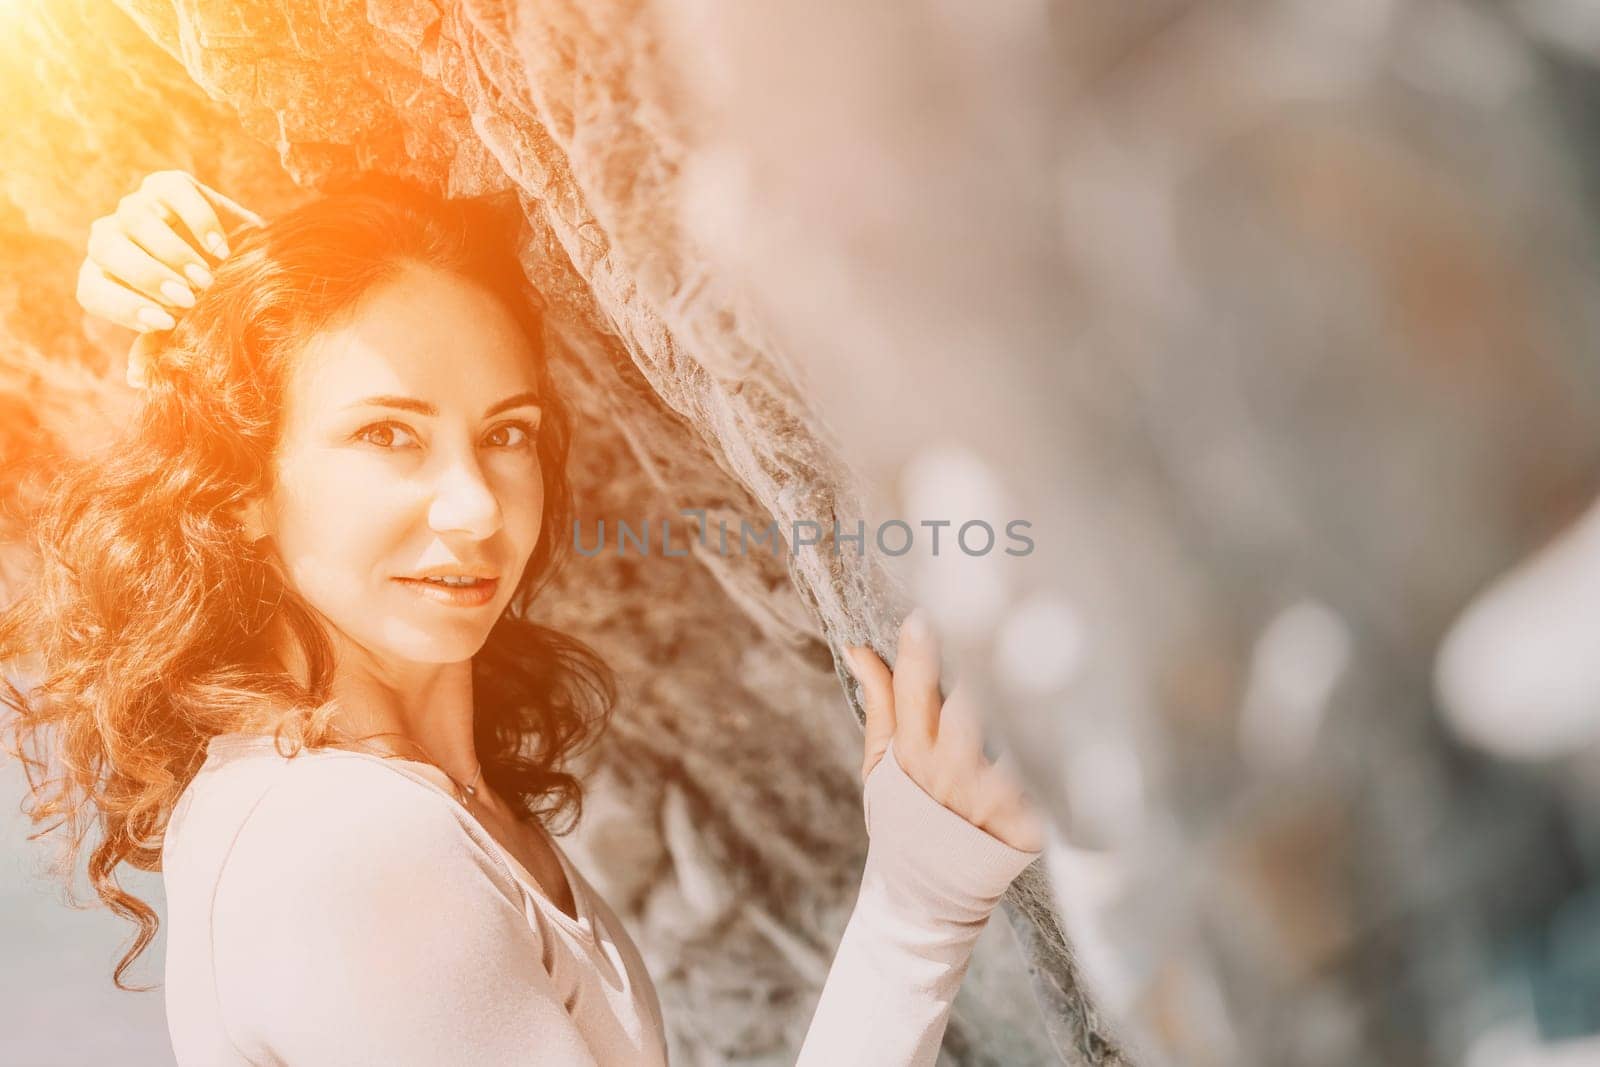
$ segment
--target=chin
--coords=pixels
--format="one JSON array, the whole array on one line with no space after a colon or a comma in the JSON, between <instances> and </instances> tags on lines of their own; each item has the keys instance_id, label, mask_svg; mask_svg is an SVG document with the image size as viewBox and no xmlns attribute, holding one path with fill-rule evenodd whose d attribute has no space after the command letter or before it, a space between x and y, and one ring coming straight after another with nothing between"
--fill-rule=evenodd
<instances>
[{"instance_id":1,"label":"chin","mask_svg":"<svg viewBox=\"0 0 1600 1067\"><path fill-rule=\"evenodd\" d=\"M391 648L392 654L414 662L443 664L460 662L471 659L483 646L488 636L486 631L475 640L446 639L410 641Z\"/></svg>"},{"instance_id":2,"label":"chin","mask_svg":"<svg viewBox=\"0 0 1600 1067\"><path fill-rule=\"evenodd\" d=\"M470 659L485 645L491 628L482 624L470 626L459 623L454 626L442 626L436 621L430 626L419 620L396 620L378 632L356 633L356 639L367 648L387 658L418 663L448 664Z\"/></svg>"}]
</instances>

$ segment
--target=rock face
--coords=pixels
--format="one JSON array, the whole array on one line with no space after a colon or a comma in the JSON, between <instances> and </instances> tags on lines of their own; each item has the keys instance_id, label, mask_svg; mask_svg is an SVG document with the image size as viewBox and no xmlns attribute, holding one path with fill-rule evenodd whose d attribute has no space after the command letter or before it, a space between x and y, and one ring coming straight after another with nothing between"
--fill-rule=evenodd
<instances>
[{"instance_id":1,"label":"rock face","mask_svg":"<svg viewBox=\"0 0 1600 1067\"><path fill-rule=\"evenodd\" d=\"M866 842L860 807L860 735L832 648L895 633L895 583L866 559L787 551L721 555L681 510L702 508L709 526L850 518L856 489L786 365L677 226L675 171L683 151L647 11L635 5L360 3L129 3L116 9L82 2L28 11L9 46L41 72L28 86L31 121L7 129L4 222L13 264L5 279L5 402L28 419L6 424L4 457L18 470L54 449L89 444L80 427L126 413L119 362L127 335L76 317L70 291L88 224L150 170L180 166L268 216L338 176L373 169L403 174L457 197L516 190L528 220L523 261L566 345L557 373L578 414L572 466L581 527L670 520L674 545L692 547L689 558L608 553L573 560L547 598L548 621L591 642L619 672L625 691L610 737L593 754L591 802L568 847L636 934L661 990L676 1063L792 1061L854 896ZM1069 1022L1059 1003L1074 987L1038 870L1030 871L1013 911L1025 952L998 919L982 939L945 1045L954 1062L1048 1062L1060 1043L1086 1041L1081 1011Z\"/></svg>"}]
</instances>

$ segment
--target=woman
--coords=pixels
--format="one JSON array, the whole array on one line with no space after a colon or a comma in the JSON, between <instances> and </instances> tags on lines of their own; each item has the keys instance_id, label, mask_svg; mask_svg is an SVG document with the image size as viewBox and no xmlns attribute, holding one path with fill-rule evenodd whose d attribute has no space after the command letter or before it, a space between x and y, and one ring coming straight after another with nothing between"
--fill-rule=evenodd
<instances>
[{"instance_id":1,"label":"woman","mask_svg":"<svg viewBox=\"0 0 1600 1067\"><path fill-rule=\"evenodd\" d=\"M615 694L609 670L586 646L528 620L531 602L558 565L570 518L567 414L548 374L545 334L506 235L515 228L483 204L439 201L398 183L369 179L244 232L230 255L215 208L227 201L180 172L161 172L95 226L78 293L86 308L144 331L129 378L149 382L137 425L113 448L58 473L36 520L37 581L0 619L0 658L33 664L40 683L27 692L5 685L40 819L64 822L75 850L96 830L88 871L104 903L140 925L116 979L153 938L155 913L116 884L117 865L163 870L170 912L165 981L169 1027L180 1064L647 1064L666 1060L657 996L631 939L544 826L581 810L581 787L564 766L602 733ZM1005 886L1039 853L1042 826L1009 776L983 759L976 715L959 691L941 701L937 644L925 626L904 627L894 673L867 649L851 650L868 709L863 775L870 845L863 886L801 1053L802 1062L932 1063L973 944Z\"/></svg>"}]
</instances>

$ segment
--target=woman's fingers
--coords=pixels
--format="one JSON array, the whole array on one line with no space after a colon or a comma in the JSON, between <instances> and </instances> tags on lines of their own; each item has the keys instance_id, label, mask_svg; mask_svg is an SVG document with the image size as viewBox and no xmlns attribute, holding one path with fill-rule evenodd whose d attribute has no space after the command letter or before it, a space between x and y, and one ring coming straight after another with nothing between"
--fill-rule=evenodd
<instances>
[{"instance_id":1,"label":"woman's fingers","mask_svg":"<svg viewBox=\"0 0 1600 1067\"><path fill-rule=\"evenodd\" d=\"M158 262L183 275L194 289L203 289L212 284L213 278L202 252L195 249L171 227L170 223L154 207L140 200L130 200L125 198L117 211L117 218L125 233L140 247Z\"/></svg>"},{"instance_id":2,"label":"woman's fingers","mask_svg":"<svg viewBox=\"0 0 1600 1067\"><path fill-rule=\"evenodd\" d=\"M1013 847L1033 852L1043 847L1044 823L1027 799L1014 769L988 759L984 752L982 715L970 683L956 684L947 699L940 694L941 654L938 640L922 611L915 611L902 624L896 662L892 673L869 648L852 658L852 669L863 685L868 701L868 759L863 776L870 772L891 737L895 740L897 757L907 775L934 800L976 826ZM892 709L887 717L873 709Z\"/></svg>"},{"instance_id":3,"label":"woman's fingers","mask_svg":"<svg viewBox=\"0 0 1600 1067\"><path fill-rule=\"evenodd\" d=\"M177 324L175 318L162 306L107 275L92 259L86 259L80 267L76 297L80 305L91 314L137 331L170 330Z\"/></svg>"},{"instance_id":4,"label":"woman's fingers","mask_svg":"<svg viewBox=\"0 0 1600 1067\"><path fill-rule=\"evenodd\" d=\"M182 171L170 170L155 172L147 176L141 184L139 193L151 201L170 209L207 251L217 258L225 258L229 252L222 224L201 186L193 177Z\"/></svg>"},{"instance_id":5,"label":"woman's fingers","mask_svg":"<svg viewBox=\"0 0 1600 1067\"><path fill-rule=\"evenodd\" d=\"M195 180L195 184L206 196L225 223L232 223L225 228L232 228L241 224L259 228L265 225L264 219L258 214L220 192Z\"/></svg>"},{"instance_id":6,"label":"woman's fingers","mask_svg":"<svg viewBox=\"0 0 1600 1067\"><path fill-rule=\"evenodd\" d=\"M90 227L87 258L79 270L77 299L87 312L140 332L173 330L178 316L195 304L195 293L214 282L208 256L222 258L230 254L219 212L249 224L262 225L259 216L208 188L183 171L167 170L146 175L138 190L122 198L113 214L95 220ZM137 367L130 363L130 378L137 376Z\"/></svg>"},{"instance_id":7,"label":"woman's fingers","mask_svg":"<svg viewBox=\"0 0 1600 1067\"><path fill-rule=\"evenodd\" d=\"M938 732L934 747L930 770L930 783L938 789L939 799L975 825L987 829L987 823L1006 801L1001 782L996 782L990 774L992 767L983 752L981 715L972 696L970 684L962 682L954 687L940 710Z\"/></svg>"},{"instance_id":8,"label":"woman's fingers","mask_svg":"<svg viewBox=\"0 0 1600 1067\"><path fill-rule=\"evenodd\" d=\"M1013 847L1031 851L1042 847L1043 826L1026 797L1014 768L998 760L990 761L983 752L982 720L969 684L956 684L942 710L937 748L940 765L952 780L950 805L970 822Z\"/></svg>"},{"instance_id":9,"label":"woman's fingers","mask_svg":"<svg viewBox=\"0 0 1600 1067\"><path fill-rule=\"evenodd\" d=\"M1003 764L997 764L986 771L980 780L972 800L975 815L968 820L1012 847L1027 851L1037 851L1044 845L1045 823L1018 783L1016 772Z\"/></svg>"},{"instance_id":10,"label":"woman's fingers","mask_svg":"<svg viewBox=\"0 0 1600 1067\"><path fill-rule=\"evenodd\" d=\"M179 310L194 306L194 297L186 279L171 268L154 257L120 230L115 216L96 220L92 225L88 250L90 258L100 271L152 301Z\"/></svg>"},{"instance_id":11,"label":"woman's fingers","mask_svg":"<svg viewBox=\"0 0 1600 1067\"><path fill-rule=\"evenodd\" d=\"M931 745L937 736L942 697L939 689L940 651L937 638L925 613L919 609L912 612L902 623L892 680L898 731L914 733L918 741Z\"/></svg>"},{"instance_id":12,"label":"woman's fingers","mask_svg":"<svg viewBox=\"0 0 1600 1067\"><path fill-rule=\"evenodd\" d=\"M989 765L983 753L983 740L981 715L972 695L970 685L963 682L956 685L944 702L940 712L936 746L948 753L948 758L970 768L973 773L983 770Z\"/></svg>"},{"instance_id":13,"label":"woman's fingers","mask_svg":"<svg viewBox=\"0 0 1600 1067\"><path fill-rule=\"evenodd\" d=\"M896 711L892 680L889 669L871 648L866 646L851 646L846 648L846 662L862 687L865 705L863 780L864 782L883 755L896 730Z\"/></svg>"}]
</instances>

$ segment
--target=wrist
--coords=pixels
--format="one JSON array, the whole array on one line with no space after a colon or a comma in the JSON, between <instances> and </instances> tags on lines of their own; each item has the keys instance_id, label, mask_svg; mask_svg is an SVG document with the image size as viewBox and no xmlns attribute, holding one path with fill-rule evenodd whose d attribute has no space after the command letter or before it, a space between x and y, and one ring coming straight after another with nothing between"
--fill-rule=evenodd
<instances>
[{"instance_id":1,"label":"wrist","mask_svg":"<svg viewBox=\"0 0 1600 1067\"><path fill-rule=\"evenodd\" d=\"M1011 882L1043 852L1016 848L975 825L937 801L910 777L897 761L892 741L869 777L863 798L870 841L867 862L868 873L885 882L887 891L901 897L904 904L938 911L954 919L967 921L989 914Z\"/></svg>"}]
</instances>

